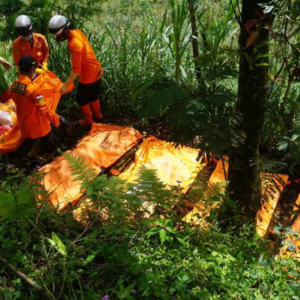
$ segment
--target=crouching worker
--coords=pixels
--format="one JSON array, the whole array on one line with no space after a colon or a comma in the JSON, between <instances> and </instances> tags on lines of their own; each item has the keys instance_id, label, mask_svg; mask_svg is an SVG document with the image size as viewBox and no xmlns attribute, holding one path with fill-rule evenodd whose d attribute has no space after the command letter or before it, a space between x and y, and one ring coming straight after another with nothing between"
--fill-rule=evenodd
<instances>
[{"instance_id":1,"label":"crouching worker","mask_svg":"<svg viewBox=\"0 0 300 300\"><path fill-rule=\"evenodd\" d=\"M98 122L103 118L100 108L99 95L100 79L103 74L103 70L101 64L97 59L93 50L88 40L82 31L78 30L69 30L69 23L68 19L57 14L56 16L52 17L49 23L49 29L50 33L55 35L58 42L68 41L68 49L71 54L72 60L72 67L73 71L61 89L62 94L66 91L68 85L72 83L79 77L79 82L76 99L80 106L84 119L84 120L79 121L79 125L84 126L92 126L93 121Z\"/></svg>"},{"instance_id":2,"label":"crouching worker","mask_svg":"<svg viewBox=\"0 0 300 300\"><path fill-rule=\"evenodd\" d=\"M20 149L31 149L35 142L35 141L40 140L44 148L48 155L54 154L57 148L57 141L52 131L51 124L57 127L62 124L62 126L68 134L72 131L72 124L62 117L58 115L45 104L43 97L39 92L38 88L33 81L36 76L37 61L32 56L23 56L19 61L19 70L20 74L17 80L12 85L10 88L10 95L16 105L16 112L18 121L22 135L25 139Z\"/></svg>"}]
</instances>

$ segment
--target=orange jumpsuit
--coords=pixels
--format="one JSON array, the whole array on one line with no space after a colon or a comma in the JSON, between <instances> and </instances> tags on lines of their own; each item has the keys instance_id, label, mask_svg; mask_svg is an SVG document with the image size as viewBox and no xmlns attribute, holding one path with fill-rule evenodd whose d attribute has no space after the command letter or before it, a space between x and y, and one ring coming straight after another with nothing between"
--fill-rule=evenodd
<instances>
[{"instance_id":1,"label":"orange jumpsuit","mask_svg":"<svg viewBox=\"0 0 300 300\"><path fill-rule=\"evenodd\" d=\"M25 41L21 36L16 39L13 43L13 56L15 64L17 67L21 57L28 55L34 57L37 61L39 66L43 63L47 63L47 62L49 55L49 48L46 39L43 35L37 33L33 33L33 43L30 41Z\"/></svg>"},{"instance_id":2,"label":"orange jumpsuit","mask_svg":"<svg viewBox=\"0 0 300 300\"><path fill-rule=\"evenodd\" d=\"M40 138L48 134L51 130L51 122L55 127L59 126L59 116L54 112L50 108L44 104L43 100L43 96L39 92L37 87L28 76L20 75L10 88L10 94L12 98L16 105L16 110L18 122L21 130L22 136L25 138L35 139Z\"/></svg>"},{"instance_id":3,"label":"orange jumpsuit","mask_svg":"<svg viewBox=\"0 0 300 300\"><path fill-rule=\"evenodd\" d=\"M95 54L88 40L82 31L78 30L70 30L68 41L68 48L71 54L72 60L72 65L73 73L80 74L79 82L83 84L88 84L93 83L100 79L103 73L102 67L100 63L97 59Z\"/></svg>"}]
</instances>

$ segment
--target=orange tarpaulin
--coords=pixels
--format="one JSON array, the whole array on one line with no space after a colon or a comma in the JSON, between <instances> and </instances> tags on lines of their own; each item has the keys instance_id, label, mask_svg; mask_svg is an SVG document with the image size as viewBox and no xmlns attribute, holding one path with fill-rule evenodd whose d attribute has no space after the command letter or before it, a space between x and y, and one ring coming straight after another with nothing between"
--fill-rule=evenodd
<instances>
[{"instance_id":1,"label":"orange tarpaulin","mask_svg":"<svg viewBox=\"0 0 300 300\"><path fill-rule=\"evenodd\" d=\"M266 233L272 218L278 202L281 194L283 190L288 179L288 175L263 173L265 174L261 174L262 186L262 202L261 200L262 208L257 212L256 223L256 231L260 237L263 237Z\"/></svg>"},{"instance_id":2,"label":"orange tarpaulin","mask_svg":"<svg viewBox=\"0 0 300 300\"><path fill-rule=\"evenodd\" d=\"M282 191L288 178L288 175L277 174L261 173L262 183L262 208L258 211L256 221L256 230L259 236L263 237L266 233L274 212ZM199 201L195 206L192 211L183 218L183 220L189 223L196 224L207 224L203 218L209 216L211 211L219 206L221 202L214 202L207 204L203 201ZM212 186L213 184L225 182L225 176L228 172L228 167L229 167L227 162L223 165L222 161L220 160L217 165L215 170L211 176L209 182L209 186ZM224 189L225 191L225 184Z\"/></svg>"},{"instance_id":3,"label":"orange tarpaulin","mask_svg":"<svg viewBox=\"0 0 300 300\"><path fill-rule=\"evenodd\" d=\"M2 154L15 151L21 144L22 143L24 139L22 137L20 129L18 123L16 123L11 129L3 133L0 137L0 154Z\"/></svg>"},{"instance_id":4,"label":"orange tarpaulin","mask_svg":"<svg viewBox=\"0 0 300 300\"><path fill-rule=\"evenodd\" d=\"M128 182L135 183L139 175L139 170L141 166L156 171L159 179L169 186L180 186L186 192L195 179L200 170L207 164L205 163L201 164L197 159L199 152L199 150L186 147L180 147L176 148L173 144L161 141L152 136L144 140L135 154L135 160L125 172L116 174L122 179ZM84 198L78 203L77 207L73 212L74 218L79 221L84 223L89 219L85 213L89 211L95 211L91 200ZM143 204L150 212L153 208L153 203L148 202ZM103 219L107 218L106 210L98 212Z\"/></svg>"},{"instance_id":5,"label":"orange tarpaulin","mask_svg":"<svg viewBox=\"0 0 300 300\"><path fill-rule=\"evenodd\" d=\"M7 126L11 126L11 127L15 124L17 120L16 113L16 107L13 101L11 100L8 101L0 104L0 125Z\"/></svg>"},{"instance_id":6,"label":"orange tarpaulin","mask_svg":"<svg viewBox=\"0 0 300 300\"><path fill-rule=\"evenodd\" d=\"M13 151L17 149L22 142L23 140L21 136L21 132L18 125L17 121L16 112L16 108L15 104L12 99L0 105L1 117L1 121L0 121L2 125L8 125L12 128L0 135L0 154L1 154Z\"/></svg>"},{"instance_id":7,"label":"orange tarpaulin","mask_svg":"<svg viewBox=\"0 0 300 300\"><path fill-rule=\"evenodd\" d=\"M295 216L298 216L292 226L292 230L287 236L284 243L284 246L281 248L280 255L286 257L292 257L298 260L300 260L300 214L299 216L300 208L300 193L293 209L294 211L292 218L292 220Z\"/></svg>"},{"instance_id":8,"label":"orange tarpaulin","mask_svg":"<svg viewBox=\"0 0 300 300\"><path fill-rule=\"evenodd\" d=\"M298 216L293 225L293 228L300 232L300 193L295 204L294 209L294 214L296 214Z\"/></svg>"},{"instance_id":9,"label":"orange tarpaulin","mask_svg":"<svg viewBox=\"0 0 300 300\"><path fill-rule=\"evenodd\" d=\"M33 82L40 87L40 92L44 97L46 103L52 110L56 110L58 104L61 96L61 94L59 90L62 85L62 83L58 77L49 71L47 72L42 72ZM14 151L19 147L24 139L22 138L20 128L15 116L14 115L16 110L15 105L11 99L3 105L7 105L8 102L11 108L7 111L11 114L13 120L13 124L12 128L4 133L0 137L0 154L2 154ZM69 92L73 87L73 85L70 85L67 92Z\"/></svg>"},{"instance_id":10,"label":"orange tarpaulin","mask_svg":"<svg viewBox=\"0 0 300 300\"><path fill-rule=\"evenodd\" d=\"M179 186L185 194L195 179L200 170L204 168L205 163L200 163L197 159L199 154L199 150L186 147L175 147L174 144L159 140L152 136L146 138L140 146L135 155L135 161L125 172L121 173L119 177L124 180L134 183L138 178L141 166L143 166L148 169L156 170L158 178L164 183L169 186Z\"/></svg>"},{"instance_id":11,"label":"orange tarpaulin","mask_svg":"<svg viewBox=\"0 0 300 300\"><path fill-rule=\"evenodd\" d=\"M183 219L183 221L193 224L197 224L199 225L200 223L205 226L208 225L206 221L203 218L210 216L211 210L217 208L220 204L220 202L216 202L216 201L213 202L208 205L203 201L199 201L194 207L191 212L186 215ZM213 185L225 183L221 186L220 193L224 192L226 188L225 181L226 183L225 172L227 175L228 171L228 163L224 160L224 164L220 159L216 167L209 180L208 185L210 187L214 186Z\"/></svg>"},{"instance_id":12,"label":"orange tarpaulin","mask_svg":"<svg viewBox=\"0 0 300 300\"><path fill-rule=\"evenodd\" d=\"M89 134L78 143L74 150L68 152L74 156L84 159L85 164L94 169L95 175L99 174L102 168L108 168L116 162L143 137L139 132L132 128L115 126L102 124L93 124L92 128ZM81 190L81 183L73 180L77 177L72 174L71 167L65 156L60 156L51 163L43 167L40 171L44 174L42 183L50 195L49 200L52 205L59 211L63 209L70 203L74 204L82 197L83 193Z\"/></svg>"}]
</instances>

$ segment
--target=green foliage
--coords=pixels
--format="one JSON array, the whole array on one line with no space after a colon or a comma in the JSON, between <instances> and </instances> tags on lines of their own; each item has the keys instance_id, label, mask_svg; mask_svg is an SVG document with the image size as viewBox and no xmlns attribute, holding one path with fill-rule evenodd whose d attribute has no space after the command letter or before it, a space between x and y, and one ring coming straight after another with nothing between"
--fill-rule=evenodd
<instances>
[{"instance_id":1,"label":"green foliage","mask_svg":"<svg viewBox=\"0 0 300 300\"><path fill-rule=\"evenodd\" d=\"M52 232L51 234L52 236L51 240L50 238L46 238L46 239L52 247L54 247L61 255L65 256L67 255L66 246L62 243L60 239L55 233L56 232Z\"/></svg>"},{"instance_id":2,"label":"green foliage","mask_svg":"<svg viewBox=\"0 0 300 300\"><path fill-rule=\"evenodd\" d=\"M0 187L0 216L4 219L12 219L19 218L21 219L32 218L32 217L36 211L35 200L35 190L37 186L32 182L27 179L22 181L23 174L17 168L12 168L8 170L7 169L8 181L3 181Z\"/></svg>"},{"instance_id":3,"label":"green foliage","mask_svg":"<svg viewBox=\"0 0 300 300\"><path fill-rule=\"evenodd\" d=\"M24 14L28 15L34 24L34 31L41 33L44 35L48 35L48 23L51 17L57 13L65 15L69 19L72 24L72 27L83 28L87 20L92 20L92 18L95 13L99 13L99 2L94 0L80 1L62 1L40 0L29 0L31 1L18 0L8 1L2 0L0 3L0 10L1 8L0 18L3 22L1 24L1 40L5 41L16 37L15 28L15 18L19 15Z\"/></svg>"},{"instance_id":4,"label":"green foliage","mask_svg":"<svg viewBox=\"0 0 300 300\"><path fill-rule=\"evenodd\" d=\"M181 72L185 72L181 64L182 63L182 59L188 46L190 42L190 37L191 36L187 35L188 31L188 4L187 0L170 0L171 19L172 21L173 32L169 33L166 31L164 36L171 51L173 57L175 61L175 80L178 84L181 76Z\"/></svg>"},{"instance_id":5,"label":"green foliage","mask_svg":"<svg viewBox=\"0 0 300 300\"><path fill-rule=\"evenodd\" d=\"M202 149L208 149L218 154L228 151L238 137L234 134L231 135L231 121L236 95L228 85L233 85L237 74L234 61L236 53L233 47L228 47L225 43L228 39L227 35L231 28L233 35L236 30L235 26L231 26L233 13L231 6L228 7L228 14L218 22L204 23L200 22L201 27L200 32L203 38L204 47L200 49L201 53L197 59L201 66L202 82L197 91L190 84L191 78L184 70L182 63L184 59L187 65L194 62L188 60L190 40L190 32L189 17L186 10L188 5L180 6L185 1L171 1L173 32L174 37L179 36L181 37L173 40L173 44L168 43L170 49L180 49L177 54L172 55L177 65L174 78L167 70L162 69L151 77L149 76L141 83L133 94L131 102L132 106L138 109L140 119L149 124L160 121L167 129L171 140L183 143L193 143ZM199 5L201 17L207 10ZM181 81L177 80L180 73Z\"/></svg>"},{"instance_id":6,"label":"green foliage","mask_svg":"<svg viewBox=\"0 0 300 300\"><path fill-rule=\"evenodd\" d=\"M24 186L19 189L16 195L11 194L11 193L0 192L0 212L3 218L12 219L19 217L22 215L22 219L24 217L29 217L32 213L34 203L32 197L32 196L28 191L26 187L27 186Z\"/></svg>"},{"instance_id":7,"label":"green foliage","mask_svg":"<svg viewBox=\"0 0 300 300\"><path fill-rule=\"evenodd\" d=\"M72 171L85 194L79 205L81 222L74 220L75 206L59 214L54 213L46 204L49 197L47 191L33 181L22 181L23 175L16 169L1 182L0 195L0 249L3 256L59 299L99 299L105 295L112 299L237 299L299 299L299 262L273 257L264 241L257 240L252 226L244 225L239 231L235 228L221 228L218 223L228 208L236 209L235 204L219 184L207 190L203 187L187 198L207 204L220 203L220 209L214 209L206 220L212 225L209 230L191 226L182 222L182 215L176 210L180 197L177 186L168 190L152 171L142 169L137 184L128 184L117 178L97 175L81 159L66 153L65 157L72 167ZM191 44L192 40L187 0L58 1L46 0L20 1L4 1L0 2L0 39L7 42L14 38L14 18L21 13L28 13L34 22L35 31L47 34L47 24L53 14L60 13L70 18L73 27L80 28L86 33L105 70L102 84L106 97L101 99L107 116L115 122L139 126L156 134L163 128L166 136L174 141L188 143L221 156L240 146L245 140L244 132L235 132L231 129L241 120L241 116L235 114L238 78L238 25L234 20L239 11L238 1L196 1L200 51L197 61L201 67L202 80L200 84L196 80ZM267 154L257 162L262 170L279 172L288 167L291 172L299 172L299 62L298 19L300 6L297 1L270 1L270 6L282 4L272 30L278 34L270 40L270 90L261 148ZM39 295L1 264L0 275L0 299L42 299ZM51 53L49 67L64 81L71 72L70 60L65 43L58 44L48 35ZM74 93L60 103L73 120ZM255 45L257 54L253 63L261 62L260 45ZM11 43L3 43L2 50L7 54ZM16 75L12 72L8 75L11 82ZM39 197L40 205L34 205Z\"/></svg>"},{"instance_id":8,"label":"green foliage","mask_svg":"<svg viewBox=\"0 0 300 300\"><path fill-rule=\"evenodd\" d=\"M72 175L74 175L75 176L74 181L80 181L78 182L82 184L82 190L88 190L92 180L97 176L94 169L88 167L85 163L83 158L79 157L77 157L67 152L66 151L63 155L69 163L71 167Z\"/></svg>"},{"instance_id":9,"label":"green foliage","mask_svg":"<svg viewBox=\"0 0 300 300\"><path fill-rule=\"evenodd\" d=\"M4 93L7 90L8 86L6 79L4 75L4 72L3 67L0 67L0 95Z\"/></svg>"},{"instance_id":10,"label":"green foliage","mask_svg":"<svg viewBox=\"0 0 300 300\"><path fill-rule=\"evenodd\" d=\"M277 259L270 255L265 243L253 235L253 227L246 225L237 233L234 228L222 232L217 224L206 230L183 223L173 208L179 198L177 188L167 190L163 183L159 182L153 171L141 169L138 184L128 184L116 178L89 176L94 173L86 167L81 159L67 154L66 157L71 165L74 175L80 176L80 180L89 181L88 200L83 198L79 204L90 203L81 214L81 224L74 220L72 212L73 208L60 214L55 214L46 206L40 214L38 224L22 216L11 219L1 219L0 232L0 246L4 257L36 281L57 299L98 299L106 295L111 299L222 299L253 299L254 297L262 299L297 299L299 286L298 279L299 263L291 260ZM9 279L5 274L10 271L3 268L0 271L0 295L12 300L22 293L22 299L40 299L40 295L12 274ZM222 202L221 186L214 186L207 192L206 197L213 200L216 193ZM37 212L32 211L33 218Z\"/></svg>"}]
</instances>

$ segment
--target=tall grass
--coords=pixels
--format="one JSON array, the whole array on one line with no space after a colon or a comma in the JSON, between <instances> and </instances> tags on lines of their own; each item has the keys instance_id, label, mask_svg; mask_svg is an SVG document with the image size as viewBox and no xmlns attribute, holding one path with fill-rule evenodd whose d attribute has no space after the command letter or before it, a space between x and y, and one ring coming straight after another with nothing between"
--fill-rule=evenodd
<instances>
[{"instance_id":1,"label":"tall grass","mask_svg":"<svg viewBox=\"0 0 300 300\"><path fill-rule=\"evenodd\" d=\"M72 27L81 28L89 38L94 49L105 70L102 82L105 97L102 102L105 109L105 114L116 122L122 120L126 122L136 121L138 116L137 111L138 107L130 105L131 98L140 88L143 83L151 78L165 77L193 91L198 86L195 77L194 62L191 43L192 38L187 0L149 1L105 1L101 3L92 0L68 1L35 0L30 2L27 7L35 22L35 29L47 35L51 53L50 52L49 68L65 81L71 71L70 60L66 47L66 43L58 44L47 32L47 24L52 15L58 13L65 15L72 21ZM224 6L228 7L223 0L222 5L217 1L213 1L208 8L208 3L199 4L197 18L201 32L199 40L201 46L199 59L207 82L207 86L213 89L215 84L215 78L224 68L224 62L220 53L222 47L232 49L231 41L226 35L230 29L238 27L230 23L232 19L232 14L223 15ZM74 93L65 97L69 106L74 104ZM3 23L7 22L11 31L12 18L2 17ZM234 59L226 58L226 64L234 63ZM15 14L26 11L17 7ZM38 7L39 14L34 15L34 7ZM219 19L214 18L214 14L218 15ZM210 47L205 47L204 43Z\"/></svg>"},{"instance_id":2,"label":"tall grass","mask_svg":"<svg viewBox=\"0 0 300 300\"><path fill-rule=\"evenodd\" d=\"M70 1L64 0L40 0L28 1L22 6L19 1L8 2L0 0L1 38L6 41L14 39L13 20L20 13L29 13L34 21L36 31L46 33L51 52L49 66L63 81L71 71L70 60L65 43L59 45L47 32L47 24L53 14L60 13L69 17L74 27L82 29L90 39L92 45L105 70L102 82L105 97L102 100L106 115L115 122L135 122L138 118L138 106L129 104L132 96L137 93L145 82L154 79L166 78L184 88L192 95L199 93L198 85L195 76L195 69L191 43L192 37L187 0L154 0L150 1L142 0L99 1L93 0ZM237 90L238 49L237 45L239 30L235 17L238 12L237 1L232 1L233 6L227 0L196 1L197 8L196 17L198 26L200 51L199 61L203 82L196 102L206 107L206 113L200 116L219 131L225 126L218 126L219 120L226 118L226 127L234 116L235 97ZM287 122L275 114L268 114L267 124L273 128L269 136L273 139L266 139L266 144L271 143L276 147L274 134L279 135L286 132ZM272 109L277 107L286 91L285 85L276 83L272 92L273 99L269 104ZM289 56L286 46L272 47L274 54L272 58L274 73L280 68L280 59L282 55ZM290 97L286 97L287 105L283 106L284 115L296 114L299 108ZM1 53L11 61L10 42L1 44ZM70 105L74 104L74 93L66 97L66 103ZM15 77L16 72L4 73L10 83ZM293 83L290 92L295 94L298 90L298 85ZM289 72L285 72L285 80ZM292 28L288 27L292 33Z\"/></svg>"}]
</instances>

